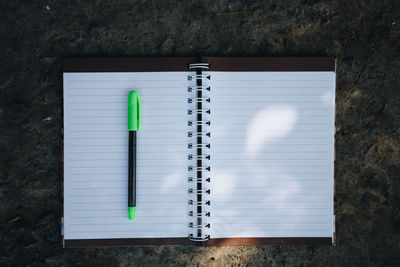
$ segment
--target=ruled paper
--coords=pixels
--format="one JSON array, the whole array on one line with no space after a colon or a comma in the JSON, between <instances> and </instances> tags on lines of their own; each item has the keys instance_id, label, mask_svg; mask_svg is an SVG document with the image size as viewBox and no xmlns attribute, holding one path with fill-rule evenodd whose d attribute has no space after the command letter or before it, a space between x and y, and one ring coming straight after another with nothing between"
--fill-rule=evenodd
<instances>
[{"instance_id":1,"label":"ruled paper","mask_svg":"<svg viewBox=\"0 0 400 267\"><path fill-rule=\"evenodd\" d=\"M211 100L211 158L210 162L211 170L211 204L210 233L212 238L247 237L333 237L333 178L334 156L334 118L335 74L331 72L210 72Z\"/></svg>"},{"instance_id":2,"label":"ruled paper","mask_svg":"<svg viewBox=\"0 0 400 267\"><path fill-rule=\"evenodd\" d=\"M64 73L64 239L133 238L186 237L188 232L187 225L187 106L187 72L166 72L152 73ZM127 103L129 90L138 90L141 102L141 122L137 137L137 204L136 219L129 222L127 209L128 157Z\"/></svg>"}]
</instances>

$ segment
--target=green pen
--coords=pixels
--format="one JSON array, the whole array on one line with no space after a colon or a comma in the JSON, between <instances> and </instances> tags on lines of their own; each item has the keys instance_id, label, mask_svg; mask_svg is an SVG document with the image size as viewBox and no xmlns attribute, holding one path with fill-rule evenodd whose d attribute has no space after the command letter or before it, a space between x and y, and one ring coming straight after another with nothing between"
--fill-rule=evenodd
<instances>
[{"instance_id":1,"label":"green pen","mask_svg":"<svg viewBox=\"0 0 400 267\"><path fill-rule=\"evenodd\" d=\"M129 144L128 181L128 210L129 220L134 220L136 211L136 145L137 138L135 133L139 130L140 122L140 103L138 93L135 91L130 91L128 99L128 120L129 140Z\"/></svg>"}]
</instances>

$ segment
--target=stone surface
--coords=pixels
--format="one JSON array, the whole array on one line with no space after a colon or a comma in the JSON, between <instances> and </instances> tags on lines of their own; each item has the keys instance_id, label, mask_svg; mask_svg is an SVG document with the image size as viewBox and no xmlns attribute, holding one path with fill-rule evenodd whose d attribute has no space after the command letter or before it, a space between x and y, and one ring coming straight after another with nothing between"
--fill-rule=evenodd
<instances>
[{"instance_id":1,"label":"stone surface","mask_svg":"<svg viewBox=\"0 0 400 267\"><path fill-rule=\"evenodd\" d=\"M32 266L36 265L119 266L185 266L267 266L400 266L400 260L400 57L400 2L375 0L341 1L292 0L288 1L244 1L240 0L200 1L146 1L142 0L106 1L51 0L45 1L30 1L14 0L0 2L0 234L0 265ZM62 249L60 240L61 142L62 112L61 64L64 56L190 56L194 55L239 56L337 56L336 157L335 171L336 181L337 247L296 246L258 247L185 247L177 246L114 248Z\"/></svg>"}]
</instances>

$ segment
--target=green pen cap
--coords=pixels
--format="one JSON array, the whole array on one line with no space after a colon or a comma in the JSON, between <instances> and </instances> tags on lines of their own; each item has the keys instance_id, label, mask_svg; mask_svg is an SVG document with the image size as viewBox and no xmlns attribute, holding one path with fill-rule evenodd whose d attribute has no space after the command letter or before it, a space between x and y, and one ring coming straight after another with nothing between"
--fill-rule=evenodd
<instances>
[{"instance_id":1,"label":"green pen cap","mask_svg":"<svg viewBox=\"0 0 400 267\"><path fill-rule=\"evenodd\" d=\"M138 131L140 127L140 103L138 93L135 91L131 91L129 92L128 105L128 130L131 131Z\"/></svg>"}]
</instances>

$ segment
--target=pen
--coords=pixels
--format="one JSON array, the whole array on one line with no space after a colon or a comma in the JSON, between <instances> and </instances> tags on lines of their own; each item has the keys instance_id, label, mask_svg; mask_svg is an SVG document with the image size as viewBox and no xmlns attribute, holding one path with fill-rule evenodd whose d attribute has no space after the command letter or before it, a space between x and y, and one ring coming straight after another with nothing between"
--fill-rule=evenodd
<instances>
[{"instance_id":1,"label":"pen","mask_svg":"<svg viewBox=\"0 0 400 267\"><path fill-rule=\"evenodd\" d=\"M139 129L140 123L140 106L139 97L136 91L130 91L128 99L128 119L129 141L129 145L128 170L128 210L129 220L135 220L136 204L136 140L136 133Z\"/></svg>"}]
</instances>

